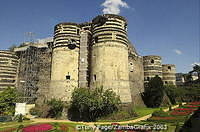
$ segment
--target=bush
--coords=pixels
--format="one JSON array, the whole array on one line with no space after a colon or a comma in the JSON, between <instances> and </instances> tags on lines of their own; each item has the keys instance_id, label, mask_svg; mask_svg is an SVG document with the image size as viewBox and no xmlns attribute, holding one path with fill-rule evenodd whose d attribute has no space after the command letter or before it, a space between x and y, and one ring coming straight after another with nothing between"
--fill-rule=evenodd
<instances>
[{"instance_id":1,"label":"bush","mask_svg":"<svg viewBox=\"0 0 200 132\"><path fill-rule=\"evenodd\" d=\"M15 111L15 102L16 102L19 95L19 94L15 88L11 88L9 87L6 89L2 91L4 92L0 92L0 114L7 115L14 115Z\"/></svg>"},{"instance_id":2,"label":"bush","mask_svg":"<svg viewBox=\"0 0 200 132\"><path fill-rule=\"evenodd\" d=\"M163 82L161 78L160 77L156 75L155 77L151 79L147 85L145 86L145 90L143 94L143 98L144 102L147 107L156 108L160 106L163 100L164 94Z\"/></svg>"},{"instance_id":3,"label":"bush","mask_svg":"<svg viewBox=\"0 0 200 132\"><path fill-rule=\"evenodd\" d=\"M169 109L169 111L172 111L172 106L170 104Z\"/></svg>"},{"instance_id":4,"label":"bush","mask_svg":"<svg viewBox=\"0 0 200 132\"><path fill-rule=\"evenodd\" d=\"M18 122L23 122L23 116L24 115L20 114L18 120Z\"/></svg>"},{"instance_id":5,"label":"bush","mask_svg":"<svg viewBox=\"0 0 200 132\"><path fill-rule=\"evenodd\" d=\"M17 129L17 132L24 128L24 125L19 125Z\"/></svg>"},{"instance_id":6,"label":"bush","mask_svg":"<svg viewBox=\"0 0 200 132\"><path fill-rule=\"evenodd\" d=\"M39 107L33 107L35 108L31 108L29 112L31 113L29 114L36 116L37 115L38 117L41 113L41 111L37 108Z\"/></svg>"},{"instance_id":7,"label":"bush","mask_svg":"<svg viewBox=\"0 0 200 132\"><path fill-rule=\"evenodd\" d=\"M12 121L12 117L10 116L0 116L0 122L7 122Z\"/></svg>"},{"instance_id":8,"label":"bush","mask_svg":"<svg viewBox=\"0 0 200 132\"><path fill-rule=\"evenodd\" d=\"M158 111L154 111L152 114L153 117L168 117L169 116L168 113L167 113L162 110L156 110Z\"/></svg>"},{"instance_id":9,"label":"bush","mask_svg":"<svg viewBox=\"0 0 200 132\"><path fill-rule=\"evenodd\" d=\"M35 107L31 109L29 110L31 111L29 111L31 115L38 116L44 118L48 117L49 115L50 106L46 104L41 104L43 105L38 105Z\"/></svg>"},{"instance_id":10,"label":"bush","mask_svg":"<svg viewBox=\"0 0 200 132\"><path fill-rule=\"evenodd\" d=\"M54 118L58 118L62 116L62 112L64 107L64 103L60 100L52 99L52 100L48 102L48 104L50 107L49 112L49 116Z\"/></svg>"},{"instance_id":11,"label":"bush","mask_svg":"<svg viewBox=\"0 0 200 132\"><path fill-rule=\"evenodd\" d=\"M71 104L69 110L69 114L68 112L69 117L68 118L72 120L81 121L94 121L98 118L108 115L116 111L118 111L120 102L120 100L119 96L116 95L116 93L109 89L104 91L102 87L100 88L98 88L90 90L91 89L85 88L76 88L72 94Z\"/></svg>"}]
</instances>

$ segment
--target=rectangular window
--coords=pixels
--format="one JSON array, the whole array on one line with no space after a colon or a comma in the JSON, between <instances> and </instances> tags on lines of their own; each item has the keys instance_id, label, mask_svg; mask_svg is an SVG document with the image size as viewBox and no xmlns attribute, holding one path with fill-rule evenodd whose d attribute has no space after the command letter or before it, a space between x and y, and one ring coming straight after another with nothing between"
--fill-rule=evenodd
<instances>
[{"instance_id":1,"label":"rectangular window","mask_svg":"<svg viewBox=\"0 0 200 132\"><path fill-rule=\"evenodd\" d=\"M67 75L66 78L66 80L70 80L70 75Z\"/></svg>"},{"instance_id":2,"label":"rectangular window","mask_svg":"<svg viewBox=\"0 0 200 132\"><path fill-rule=\"evenodd\" d=\"M96 81L96 75L94 75L94 81Z\"/></svg>"}]
</instances>

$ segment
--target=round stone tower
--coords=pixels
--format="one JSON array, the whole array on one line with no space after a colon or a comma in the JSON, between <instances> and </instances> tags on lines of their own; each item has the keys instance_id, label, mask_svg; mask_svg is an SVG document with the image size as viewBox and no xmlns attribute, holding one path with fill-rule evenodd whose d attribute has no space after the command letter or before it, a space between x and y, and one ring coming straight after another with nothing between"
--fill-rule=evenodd
<instances>
[{"instance_id":1,"label":"round stone tower","mask_svg":"<svg viewBox=\"0 0 200 132\"><path fill-rule=\"evenodd\" d=\"M51 98L55 98L60 99L64 101L70 101L71 97L71 93L73 92L74 88L78 87L78 68L80 41L80 28L78 24L74 23L61 23L57 25L56 24L54 31L54 39L52 57L51 79L50 94Z\"/></svg>"},{"instance_id":2,"label":"round stone tower","mask_svg":"<svg viewBox=\"0 0 200 132\"><path fill-rule=\"evenodd\" d=\"M148 82L149 80L157 75L162 78L162 60L160 56L150 55L149 56L145 56L143 57L144 73L144 82Z\"/></svg>"},{"instance_id":3,"label":"round stone tower","mask_svg":"<svg viewBox=\"0 0 200 132\"><path fill-rule=\"evenodd\" d=\"M97 16L97 17L93 19L93 27L92 31L93 35L92 40L92 59L91 57L92 62L91 67L90 82L90 86L93 87L101 87L101 86L105 89L112 89L116 94L120 96L122 103L130 103L131 101L131 97L129 81L129 77L128 54L128 50L127 27L127 21L122 17L117 15L105 14L106 15Z\"/></svg>"},{"instance_id":4,"label":"round stone tower","mask_svg":"<svg viewBox=\"0 0 200 132\"><path fill-rule=\"evenodd\" d=\"M176 75L176 70L175 65L171 64L163 64L162 67L163 77L163 81L165 85L171 84L172 85L176 85L176 77L175 73Z\"/></svg>"}]
</instances>

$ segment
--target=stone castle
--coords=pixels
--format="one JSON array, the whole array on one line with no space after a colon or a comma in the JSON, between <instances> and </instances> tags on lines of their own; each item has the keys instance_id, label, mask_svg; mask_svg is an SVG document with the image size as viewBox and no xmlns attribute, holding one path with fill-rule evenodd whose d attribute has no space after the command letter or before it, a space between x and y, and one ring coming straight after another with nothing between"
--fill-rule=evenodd
<instances>
[{"instance_id":1,"label":"stone castle","mask_svg":"<svg viewBox=\"0 0 200 132\"><path fill-rule=\"evenodd\" d=\"M0 52L0 61L1 59L0 68L0 87L3 86L5 80L13 80L18 90L25 94L24 101L32 103L36 101L40 102L47 99L54 98L60 99L64 101L70 101L73 90L78 87L89 88L103 87L105 89L112 89L116 94L120 96L122 103L132 103L136 105L144 105L140 95L144 92L144 83L149 81L153 77L157 75L161 77L165 84L175 84L175 65L162 65L162 60L160 56L151 55L142 57L138 54L128 38L127 31L127 22L125 18L121 16L110 14L96 16L91 22L79 24L75 23L60 23L55 26L53 42L33 43L26 43L14 49L15 55L19 58L14 62L18 62L15 79L8 78L9 74L4 74L3 67L2 59L6 58L4 52ZM9 64L4 70L8 71L10 66ZM8 54L6 59L9 59Z\"/></svg>"}]
</instances>

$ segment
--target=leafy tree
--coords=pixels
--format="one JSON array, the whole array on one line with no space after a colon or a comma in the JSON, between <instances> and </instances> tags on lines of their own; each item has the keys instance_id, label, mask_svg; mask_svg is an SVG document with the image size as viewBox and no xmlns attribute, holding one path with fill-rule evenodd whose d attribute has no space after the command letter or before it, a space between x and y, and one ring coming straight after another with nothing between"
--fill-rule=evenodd
<instances>
[{"instance_id":1,"label":"leafy tree","mask_svg":"<svg viewBox=\"0 0 200 132\"><path fill-rule=\"evenodd\" d=\"M174 104L178 103L177 102L177 101L181 101L181 99L185 94L186 93L185 89L181 88L183 87L178 87L174 85L165 85L164 88L165 92L169 98L171 103Z\"/></svg>"},{"instance_id":2,"label":"leafy tree","mask_svg":"<svg viewBox=\"0 0 200 132\"><path fill-rule=\"evenodd\" d=\"M60 100L53 99L47 103L50 107L49 114L50 117L54 117L57 118L61 117L64 106L64 103Z\"/></svg>"},{"instance_id":3,"label":"leafy tree","mask_svg":"<svg viewBox=\"0 0 200 132\"><path fill-rule=\"evenodd\" d=\"M161 104L163 99L164 93L163 81L162 80L159 76L155 76L155 77L151 79L147 85L146 84L144 95L143 93L144 97L143 95L144 103L149 107L159 107Z\"/></svg>"},{"instance_id":4,"label":"leafy tree","mask_svg":"<svg viewBox=\"0 0 200 132\"><path fill-rule=\"evenodd\" d=\"M8 87L8 88L4 90L4 91L0 93L0 114L13 115L15 111L15 103L17 100L17 96L18 98L19 94L15 88L12 88Z\"/></svg>"},{"instance_id":5,"label":"leafy tree","mask_svg":"<svg viewBox=\"0 0 200 132\"><path fill-rule=\"evenodd\" d=\"M111 90L103 90L103 87L99 88L93 89L81 88L76 88L72 94L72 99L69 111L69 118L72 120L94 121L99 117L105 116L118 110L118 105L120 104L120 100L118 96Z\"/></svg>"},{"instance_id":6,"label":"leafy tree","mask_svg":"<svg viewBox=\"0 0 200 132\"><path fill-rule=\"evenodd\" d=\"M200 65L195 64L195 67L194 65L193 70L188 73L192 73L196 72L198 76L198 80L200 80Z\"/></svg>"}]
</instances>

